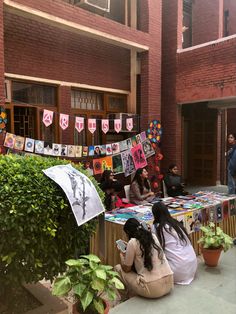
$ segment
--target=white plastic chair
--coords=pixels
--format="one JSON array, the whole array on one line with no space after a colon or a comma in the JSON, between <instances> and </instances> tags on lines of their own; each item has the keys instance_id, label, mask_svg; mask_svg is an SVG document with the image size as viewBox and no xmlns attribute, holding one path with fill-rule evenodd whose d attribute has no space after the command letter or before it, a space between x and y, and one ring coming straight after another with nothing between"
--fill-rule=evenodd
<instances>
[{"instance_id":1,"label":"white plastic chair","mask_svg":"<svg viewBox=\"0 0 236 314\"><path fill-rule=\"evenodd\" d=\"M129 202L130 200L130 195L129 197L130 191L130 185L125 185L124 188L125 193L125 197Z\"/></svg>"}]
</instances>

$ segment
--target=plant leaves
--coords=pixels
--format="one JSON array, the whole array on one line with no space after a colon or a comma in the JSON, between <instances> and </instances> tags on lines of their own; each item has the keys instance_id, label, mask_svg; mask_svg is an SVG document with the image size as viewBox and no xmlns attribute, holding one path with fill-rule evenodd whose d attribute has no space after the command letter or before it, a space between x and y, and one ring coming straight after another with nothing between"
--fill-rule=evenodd
<instances>
[{"instance_id":1,"label":"plant leaves","mask_svg":"<svg viewBox=\"0 0 236 314\"><path fill-rule=\"evenodd\" d=\"M98 291L101 292L103 291L105 286L105 282L103 280L96 278L96 279L92 281L91 286L93 289Z\"/></svg>"},{"instance_id":2,"label":"plant leaves","mask_svg":"<svg viewBox=\"0 0 236 314\"><path fill-rule=\"evenodd\" d=\"M107 278L106 273L103 269L96 269L95 272L97 277L102 278L100 279L106 280L106 276Z\"/></svg>"},{"instance_id":3,"label":"plant leaves","mask_svg":"<svg viewBox=\"0 0 236 314\"><path fill-rule=\"evenodd\" d=\"M92 261L96 263L100 263L101 261L96 255L90 254L88 255L82 255L81 257L88 259L90 261Z\"/></svg>"},{"instance_id":4,"label":"plant leaves","mask_svg":"<svg viewBox=\"0 0 236 314\"><path fill-rule=\"evenodd\" d=\"M70 291L71 287L71 283L69 278L67 277L60 277L56 279L53 285L52 292L53 295L59 296L63 296L67 294Z\"/></svg>"},{"instance_id":5,"label":"plant leaves","mask_svg":"<svg viewBox=\"0 0 236 314\"><path fill-rule=\"evenodd\" d=\"M82 305L84 312L88 306L89 306L93 299L93 294L89 291L88 291L83 295L81 296L80 301Z\"/></svg>"},{"instance_id":6,"label":"plant leaves","mask_svg":"<svg viewBox=\"0 0 236 314\"><path fill-rule=\"evenodd\" d=\"M104 305L102 300L101 299L98 301L97 302L94 298L93 303L93 304L95 308L99 314L104 314Z\"/></svg>"},{"instance_id":7,"label":"plant leaves","mask_svg":"<svg viewBox=\"0 0 236 314\"><path fill-rule=\"evenodd\" d=\"M82 283L79 283L75 285L74 284L73 289L74 293L81 297L81 296L86 288L86 285Z\"/></svg>"},{"instance_id":8,"label":"plant leaves","mask_svg":"<svg viewBox=\"0 0 236 314\"><path fill-rule=\"evenodd\" d=\"M119 289L124 289L124 285L121 281L121 280L115 277L113 278L112 278L111 282L113 282L114 283L116 288Z\"/></svg>"}]
</instances>

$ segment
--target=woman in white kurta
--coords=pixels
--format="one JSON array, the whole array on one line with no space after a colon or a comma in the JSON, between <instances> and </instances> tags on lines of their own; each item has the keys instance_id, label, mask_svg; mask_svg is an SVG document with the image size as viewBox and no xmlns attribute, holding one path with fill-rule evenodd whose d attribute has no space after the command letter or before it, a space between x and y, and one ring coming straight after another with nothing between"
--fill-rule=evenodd
<instances>
[{"instance_id":1,"label":"woman in white kurta","mask_svg":"<svg viewBox=\"0 0 236 314\"><path fill-rule=\"evenodd\" d=\"M170 266L174 274L174 283L177 284L187 285L191 283L195 276L197 268L197 260L196 255L190 241L186 230L182 224L171 216L169 212L167 207L162 202L158 202L153 205L152 209L154 220L152 230L157 236L163 249Z\"/></svg>"}]
</instances>

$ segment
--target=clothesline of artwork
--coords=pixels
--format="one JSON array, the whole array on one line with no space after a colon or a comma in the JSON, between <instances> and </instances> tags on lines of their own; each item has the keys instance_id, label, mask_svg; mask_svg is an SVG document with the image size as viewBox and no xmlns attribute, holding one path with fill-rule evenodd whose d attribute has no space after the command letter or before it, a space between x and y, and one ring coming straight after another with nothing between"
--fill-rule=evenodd
<instances>
[{"instance_id":1,"label":"clothesline of artwork","mask_svg":"<svg viewBox=\"0 0 236 314\"><path fill-rule=\"evenodd\" d=\"M150 141L146 135L146 131L141 132L141 133L120 142L112 143L101 145L92 146L72 145L67 145L55 143L18 136L12 133L6 133L4 142L4 146L10 149L28 153L33 153L43 155L59 157L79 158L86 157L93 157L93 166L94 174L101 174L106 169L112 169L116 173L124 173L125 176L130 176L136 169L147 166L147 158L155 154L155 152Z\"/></svg>"},{"instance_id":2,"label":"clothesline of artwork","mask_svg":"<svg viewBox=\"0 0 236 314\"><path fill-rule=\"evenodd\" d=\"M52 110L44 109L38 106L30 105L30 107L38 108L41 111L43 111L42 121L46 127L50 126L53 122L55 120L55 116L59 115L59 124L62 130L66 130L71 122L72 118L74 121L74 127L79 133L83 131L87 124L87 129L93 134L99 126L101 128L104 134L114 129L116 133L118 133L125 129L130 132L134 129L134 119L141 118L139 115L135 114L136 115L127 113L127 117L122 118L104 118L106 119L100 118L86 118L82 116L77 116L61 113L56 112ZM0 123L4 124L0 128L0 133L5 129L7 122L7 117L5 107L0 106ZM159 132L161 136L161 125ZM146 117L142 114L142 118ZM98 120L101 124L98 125Z\"/></svg>"}]
</instances>

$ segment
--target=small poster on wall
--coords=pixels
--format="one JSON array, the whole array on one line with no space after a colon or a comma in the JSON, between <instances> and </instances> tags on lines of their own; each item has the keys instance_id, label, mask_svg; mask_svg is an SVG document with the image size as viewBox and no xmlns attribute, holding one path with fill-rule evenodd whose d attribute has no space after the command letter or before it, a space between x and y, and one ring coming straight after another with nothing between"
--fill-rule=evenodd
<instances>
[{"instance_id":1,"label":"small poster on wall","mask_svg":"<svg viewBox=\"0 0 236 314\"><path fill-rule=\"evenodd\" d=\"M143 150L143 149L141 144L137 144L135 147L131 148L131 152L133 159L136 170L140 168L146 167L147 163Z\"/></svg>"},{"instance_id":2,"label":"small poster on wall","mask_svg":"<svg viewBox=\"0 0 236 314\"><path fill-rule=\"evenodd\" d=\"M83 224L105 211L101 200L97 192L95 187L89 178L79 171L70 165L59 165L43 170L46 176L47 176L58 184L62 188L66 195L68 199L76 220L78 226ZM96 204L96 206L93 205Z\"/></svg>"}]
</instances>

